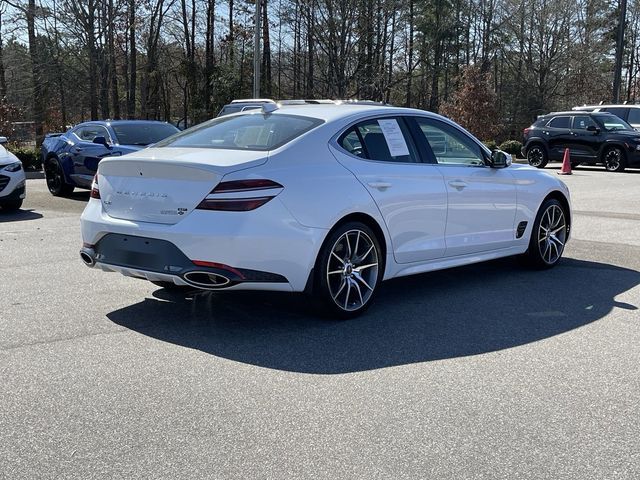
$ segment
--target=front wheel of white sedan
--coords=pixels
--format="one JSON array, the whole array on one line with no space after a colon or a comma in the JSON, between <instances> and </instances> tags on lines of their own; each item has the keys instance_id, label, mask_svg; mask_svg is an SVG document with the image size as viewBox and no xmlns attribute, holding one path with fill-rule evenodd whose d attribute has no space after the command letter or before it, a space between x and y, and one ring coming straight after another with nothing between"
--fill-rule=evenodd
<instances>
[{"instance_id":1,"label":"front wheel of white sedan","mask_svg":"<svg viewBox=\"0 0 640 480\"><path fill-rule=\"evenodd\" d=\"M562 205L558 200L552 199L547 199L542 205L539 210L534 223L528 250L525 255L531 266L542 269L550 268L556 265L559 261L562 255L568 235L568 222L565 211Z\"/></svg>"},{"instance_id":2,"label":"front wheel of white sedan","mask_svg":"<svg viewBox=\"0 0 640 480\"><path fill-rule=\"evenodd\" d=\"M358 222L351 222L340 226L331 233L325 242L319 255L317 266L317 295L332 316L343 318L352 318L364 312L371 302L382 277L383 271L383 259L381 247L375 233L365 224Z\"/></svg>"}]
</instances>

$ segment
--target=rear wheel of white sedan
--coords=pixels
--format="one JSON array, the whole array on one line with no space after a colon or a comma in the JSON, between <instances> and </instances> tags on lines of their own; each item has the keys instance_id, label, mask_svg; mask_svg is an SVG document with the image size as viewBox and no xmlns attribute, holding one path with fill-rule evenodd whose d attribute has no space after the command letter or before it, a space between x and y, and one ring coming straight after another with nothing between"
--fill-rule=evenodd
<instances>
[{"instance_id":1,"label":"rear wheel of white sedan","mask_svg":"<svg viewBox=\"0 0 640 480\"><path fill-rule=\"evenodd\" d=\"M382 277L384 262L380 245L375 233L365 224L358 222L351 222L340 226L330 233L320 252L317 265L317 294L324 305L332 316L343 318L352 318L364 312L371 302Z\"/></svg>"},{"instance_id":2,"label":"rear wheel of white sedan","mask_svg":"<svg viewBox=\"0 0 640 480\"><path fill-rule=\"evenodd\" d=\"M565 211L562 205L558 200L552 199L547 199L542 205L539 210L534 223L528 250L526 256L531 266L542 269L550 268L558 263L563 253L568 234L568 223Z\"/></svg>"}]
</instances>

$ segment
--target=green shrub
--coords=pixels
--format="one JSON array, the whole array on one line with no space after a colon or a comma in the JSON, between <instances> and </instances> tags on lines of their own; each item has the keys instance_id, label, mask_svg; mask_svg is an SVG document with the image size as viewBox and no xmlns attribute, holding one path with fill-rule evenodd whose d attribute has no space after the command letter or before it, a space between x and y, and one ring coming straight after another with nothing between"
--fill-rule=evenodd
<instances>
[{"instance_id":1,"label":"green shrub","mask_svg":"<svg viewBox=\"0 0 640 480\"><path fill-rule=\"evenodd\" d=\"M514 155L520 155L522 146L522 143L516 140L508 140L500 144L499 149L507 153Z\"/></svg>"},{"instance_id":2,"label":"green shrub","mask_svg":"<svg viewBox=\"0 0 640 480\"><path fill-rule=\"evenodd\" d=\"M493 151L494 150L498 148L495 140L486 140L482 142L486 147Z\"/></svg>"},{"instance_id":3,"label":"green shrub","mask_svg":"<svg viewBox=\"0 0 640 480\"><path fill-rule=\"evenodd\" d=\"M10 150L23 164L23 168L26 170L35 171L39 171L41 168L41 163L39 150L33 147L9 146L8 150Z\"/></svg>"}]
</instances>

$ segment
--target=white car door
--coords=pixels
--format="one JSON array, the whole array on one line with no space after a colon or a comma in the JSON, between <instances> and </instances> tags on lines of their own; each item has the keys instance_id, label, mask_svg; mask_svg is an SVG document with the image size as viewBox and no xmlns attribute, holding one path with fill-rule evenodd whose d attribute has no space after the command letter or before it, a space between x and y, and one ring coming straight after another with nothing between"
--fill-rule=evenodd
<instances>
[{"instance_id":1,"label":"white car door","mask_svg":"<svg viewBox=\"0 0 640 480\"><path fill-rule=\"evenodd\" d=\"M446 257L497 250L513 246L516 239L515 219L517 204L515 179L508 168L492 168L486 165L485 158L480 146L469 136L457 128L437 119L422 117L413 117L422 133L429 144L444 178L448 199L448 213L446 231Z\"/></svg>"},{"instance_id":2,"label":"white car door","mask_svg":"<svg viewBox=\"0 0 640 480\"><path fill-rule=\"evenodd\" d=\"M420 163L420 158L416 147L410 136L404 119L400 117L382 117L362 121L346 130L331 147L331 151L339 162L353 173L371 195L378 207L386 223L392 244L394 257L398 263L420 262L442 257L445 251L445 233L447 209L447 196L442 174L435 164Z\"/></svg>"}]
</instances>

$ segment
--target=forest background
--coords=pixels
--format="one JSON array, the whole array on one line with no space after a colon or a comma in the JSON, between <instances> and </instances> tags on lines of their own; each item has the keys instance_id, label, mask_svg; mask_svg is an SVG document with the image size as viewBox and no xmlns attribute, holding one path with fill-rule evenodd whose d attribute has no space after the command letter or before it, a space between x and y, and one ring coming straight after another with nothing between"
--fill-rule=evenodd
<instances>
[{"instance_id":1,"label":"forest background","mask_svg":"<svg viewBox=\"0 0 640 480\"><path fill-rule=\"evenodd\" d=\"M453 117L483 140L520 139L521 131L538 115L587 103L611 102L617 92L620 101L635 102L640 92L640 1L559 0L258 0L261 20L261 96L276 99L315 98L359 98L424 109ZM0 135L10 135L22 125L30 125L39 143L45 132L60 131L81 120L130 118L157 119L190 126L215 116L222 106L235 98L252 97L255 0L0 0ZM618 67L615 60L621 8L625 14L623 44ZM613 92L616 65L622 79Z\"/></svg>"}]
</instances>

